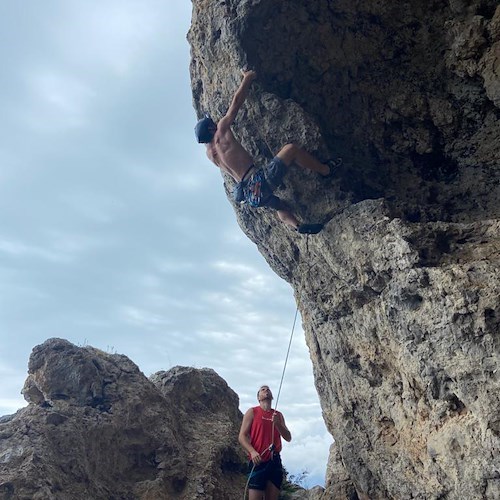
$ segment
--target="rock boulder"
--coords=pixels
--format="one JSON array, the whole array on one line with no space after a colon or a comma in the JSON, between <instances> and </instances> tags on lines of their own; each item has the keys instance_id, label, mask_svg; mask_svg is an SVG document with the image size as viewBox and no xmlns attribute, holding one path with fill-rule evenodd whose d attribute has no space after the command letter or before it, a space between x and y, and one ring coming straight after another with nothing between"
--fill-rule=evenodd
<instances>
[{"instance_id":1,"label":"rock boulder","mask_svg":"<svg viewBox=\"0 0 500 500\"><path fill-rule=\"evenodd\" d=\"M245 485L245 458L236 440L242 416L238 409L238 397L213 370L176 367L166 372L157 372L148 380L126 356L106 353L91 347L78 347L63 339L51 339L34 349L29 361L29 374L23 391L29 406L0 421L0 498L4 500L67 499L96 500L229 499L240 499Z\"/></svg>"}]
</instances>

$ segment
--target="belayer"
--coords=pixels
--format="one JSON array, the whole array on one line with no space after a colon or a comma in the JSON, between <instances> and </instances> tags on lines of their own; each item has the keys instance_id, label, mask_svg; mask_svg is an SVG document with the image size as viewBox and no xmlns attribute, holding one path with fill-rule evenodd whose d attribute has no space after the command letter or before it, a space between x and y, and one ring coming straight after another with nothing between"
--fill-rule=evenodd
<instances>
[{"instance_id":1,"label":"belayer","mask_svg":"<svg viewBox=\"0 0 500 500\"><path fill-rule=\"evenodd\" d=\"M280 456L280 452L282 448L281 437L290 443L292 438L291 434L285 423L283 415L271 407L273 396L271 390L267 385L262 385L257 392L257 398L259 405L249 409L244 415L239 434L239 441L248 453L249 459L248 482L249 500L278 500L283 479L283 469Z\"/></svg>"},{"instance_id":2,"label":"belayer","mask_svg":"<svg viewBox=\"0 0 500 500\"><path fill-rule=\"evenodd\" d=\"M273 193L279 187L289 166L294 163L300 167L314 171L325 177L329 177L333 175L335 167L339 164L339 160L322 163L300 147L294 144L286 144L265 167L257 167L250 155L236 139L232 133L231 126L246 98L252 82L256 77L256 71L242 71L242 82L233 97L229 109L223 118L216 124L208 115L197 122L195 132L198 142L206 144L208 158L216 165L231 176L236 182L234 193L235 202L245 202L254 207L269 207L276 210L280 219L300 233L311 234L316 234L323 228L323 224L300 224L295 215L291 213L285 203Z\"/></svg>"}]
</instances>

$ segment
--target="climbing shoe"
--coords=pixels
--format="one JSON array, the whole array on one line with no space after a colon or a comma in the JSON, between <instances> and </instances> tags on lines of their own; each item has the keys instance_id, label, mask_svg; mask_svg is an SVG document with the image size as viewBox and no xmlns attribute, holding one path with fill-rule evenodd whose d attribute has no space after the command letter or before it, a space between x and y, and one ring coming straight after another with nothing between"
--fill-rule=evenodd
<instances>
[{"instance_id":1,"label":"climbing shoe","mask_svg":"<svg viewBox=\"0 0 500 500\"><path fill-rule=\"evenodd\" d=\"M333 178L337 173L337 168L341 166L343 162L342 158L338 157L340 158L326 160L325 164L329 167L329 173L323 176L325 178Z\"/></svg>"},{"instance_id":2,"label":"climbing shoe","mask_svg":"<svg viewBox=\"0 0 500 500\"><path fill-rule=\"evenodd\" d=\"M297 228L297 232L301 234L316 234L320 232L323 228L323 224L300 224Z\"/></svg>"}]
</instances>

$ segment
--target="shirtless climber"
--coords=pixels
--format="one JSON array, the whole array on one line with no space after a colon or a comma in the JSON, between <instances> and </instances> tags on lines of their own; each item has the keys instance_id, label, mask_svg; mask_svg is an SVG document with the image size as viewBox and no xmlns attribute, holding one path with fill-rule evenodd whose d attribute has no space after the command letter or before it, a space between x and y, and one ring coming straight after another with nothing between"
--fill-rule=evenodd
<instances>
[{"instance_id":1,"label":"shirtless climber","mask_svg":"<svg viewBox=\"0 0 500 500\"><path fill-rule=\"evenodd\" d=\"M226 114L217 124L207 115L196 124L195 131L198 142L206 144L208 158L216 165L231 176L236 182L234 193L235 202L245 202L254 207L261 207L265 206L275 209L280 219L300 233L307 234L316 234L323 228L323 224L300 224L295 216L288 209L284 202L274 195L274 190L280 186L288 167L293 163L303 168L317 172L324 177L329 177L333 175L335 167L339 164L339 160L322 163L317 160L307 152L294 144L286 144L265 168L256 167L251 156L236 139L231 130L231 126L246 98L252 82L256 77L256 71L242 71L242 82L234 95L230 106Z\"/></svg>"}]
</instances>

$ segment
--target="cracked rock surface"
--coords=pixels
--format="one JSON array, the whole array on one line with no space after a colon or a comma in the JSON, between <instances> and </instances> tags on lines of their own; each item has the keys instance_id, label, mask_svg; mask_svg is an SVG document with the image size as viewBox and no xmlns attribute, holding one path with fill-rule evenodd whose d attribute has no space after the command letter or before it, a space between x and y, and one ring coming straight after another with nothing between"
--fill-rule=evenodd
<instances>
[{"instance_id":1,"label":"cracked rock surface","mask_svg":"<svg viewBox=\"0 0 500 500\"><path fill-rule=\"evenodd\" d=\"M209 112L216 121L223 116L240 81L240 67L254 68L259 75L232 129L259 165L269 160L285 143L296 142L323 160L340 154L345 162L332 181L291 166L279 194L304 221L327 224L319 235L306 237L295 234L278 222L272 211L233 204L230 196L233 180L222 178L242 231L256 244L274 272L293 285L302 317L325 421L334 439L324 499L493 499L500 498L500 355L499 307L500 231L500 6L493 0L452 0L441 2L359 0L259 0L194 1L190 33L193 103L198 113Z\"/></svg>"}]
</instances>

